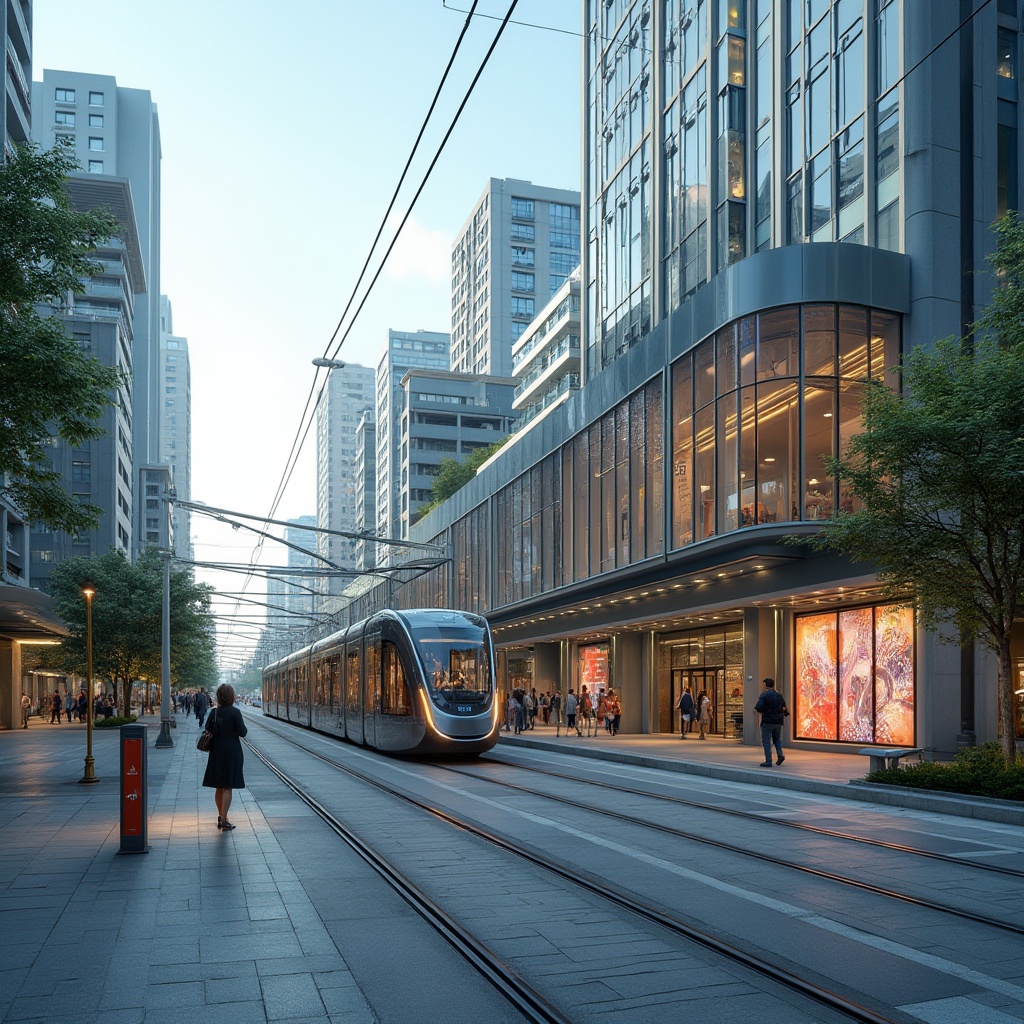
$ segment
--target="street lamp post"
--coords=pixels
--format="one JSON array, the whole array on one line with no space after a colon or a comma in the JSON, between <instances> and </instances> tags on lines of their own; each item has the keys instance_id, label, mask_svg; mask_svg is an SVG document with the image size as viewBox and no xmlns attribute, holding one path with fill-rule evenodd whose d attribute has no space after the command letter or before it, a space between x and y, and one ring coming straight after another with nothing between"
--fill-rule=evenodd
<instances>
[{"instance_id":1,"label":"street lamp post","mask_svg":"<svg viewBox=\"0 0 1024 1024\"><path fill-rule=\"evenodd\" d=\"M161 674L161 727L155 746L160 748L173 747L174 743L170 731L171 722L170 701L170 569L171 551L165 550L160 553L163 561L162 633Z\"/></svg>"},{"instance_id":2,"label":"street lamp post","mask_svg":"<svg viewBox=\"0 0 1024 1024\"><path fill-rule=\"evenodd\" d=\"M93 784L99 781L95 775L92 749L93 721L94 712L93 705L93 673L92 650L92 600L95 593L95 588L90 582L82 585L82 592L86 601L86 649L87 715L87 750L85 761L83 777L79 780L80 784Z\"/></svg>"}]
</instances>

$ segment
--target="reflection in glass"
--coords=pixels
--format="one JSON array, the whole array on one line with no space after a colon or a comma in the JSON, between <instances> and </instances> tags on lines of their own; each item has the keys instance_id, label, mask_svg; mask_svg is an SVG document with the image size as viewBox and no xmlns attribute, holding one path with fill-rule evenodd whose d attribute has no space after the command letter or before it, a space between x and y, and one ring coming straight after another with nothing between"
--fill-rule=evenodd
<instances>
[{"instance_id":1,"label":"reflection in glass","mask_svg":"<svg viewBox=\"0 0 1024 1024\"><path fill-rule=\"evenodd\" d=\"M698 540L715 535L715 411L713 405L697 411L694 418L695 447L696 453L695 486L697 529Z\"/></svg>"},{"instance_id":2,"label":"reflection in glass","mask_svg":"<svg viewBox=\"0 0 1024 1024\"><path fill-rule=\"evenodd\" d=\"M835 381L821 381L817 387L806 386L804 394L804 508L803 517L808 520L826 519L833 515L835 504L835 479L827 474L824 460L834 456L836 393Z\"/></svg>"},{"instance_id":3,"label":"reflection in glass","mask_svg":"<svg viewBox=\"0 0 1024 1024\"><path fill-rule=\"evenodd\" d=\"M673 398L672 403L673 444L672 547L677 548L693 542L693 438L691 360L688 355L673 366L672 373Z\"/></svg>"},{"instance_id":4,"label":"reflection in glass","mask_svg":"<svg viewBox=\"0 0 1024 1024\"><path fill-rule=\"evenodd\" d=\"M722 521L720 525L720 531L735 530L739 524L739 503L738 456L739 424L737 414L737 395L735 391L717 401L717 412L718 493L721 504ZM746 521L741 525L751 525Z\"/></svg>"},{"instance_id":5,"label":"reflection in glass","mask_svg":"<svg viewBox=\"0 0 1024 1024\"><path fill-rule=\"evenodd\" d=\"M788 307L759 315L757 358L757 380L783 376L796 376L799 372L798 348L799 330L799 311L797 307Z\"/></svg>"},{"instance_id":6,"label":"reflection in glass","mask_svg":"<svg viewBox=\"0 0 1024 1024\"><path fill-rule=\"evenodd\" d=\"M835 307L831 304L819 306L804 306L804 376L835 376L836 330L835 326L836 320Z\"/></svg>"}]
</instances>

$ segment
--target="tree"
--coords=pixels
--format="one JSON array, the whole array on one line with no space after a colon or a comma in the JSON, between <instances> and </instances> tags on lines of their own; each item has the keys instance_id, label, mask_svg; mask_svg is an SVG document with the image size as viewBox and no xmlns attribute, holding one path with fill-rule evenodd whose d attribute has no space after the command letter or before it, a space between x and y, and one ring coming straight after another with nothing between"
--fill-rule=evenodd
<instances>
[{"instance_id":1,"label":"tree","mask_svg":"<svg viewBox=\"0 0 1024 1024\"><path fill-rule=\"evenodd\" d=\"M953 624L962 640L979 639L998 654L998 713L1004 754L1009 764L1015 761L1014 688L1010 649L1011 628L1020 610L1024 575L1024 291L1024 228L1013 214L996 223L997 247L991 259L998 281L992 303L966 343L954 337L937 343L932 349L913 348L902 365L902 394L879 383L868 385L863 404L864 429L828 467L864 506L826 524L814 543L879 566L878 575L889 595L912 595L924 626Z\"/></svg>"},{"instance_id":2,"label":"tree","mask_svg":"<svg viewBox=\"0 0 1024 1024\"><path fill-rule=\"evenodd\" d=\"M156 681L161 675L162 629L162 561L156 549L149 549L133 564L116 550L95 558L74 557L58 564L50 577L56 611L70 627L73 635L63 641L54 656L54 665L83 675L86 667L86 605L80 589L86 581L93 583L96 592L92 600L93 672L113 682L121 709L130 709L132 682L143 677ZM171 661L172 685L209 685L216 676L213 639L209 611L211 587L195 583L191 572L172 567L170 575Z\"/></svg>"},{"instance_id":3,"label":"tree","mask_svg":"<svg viewBox=\"0 0 1024 1024\"><path fill-rule=\"evenodd\" d=\"M491 445L471 452L463 460L447 457L441 459L439 470L433 480L430 501L418 511L420 517L441 504L469 482L476 474L481 465L503 446L508 441L507 437Z\"/></svg>"},{"instance_id":4,"label":"tree","mask_svg":"<svg viewBox=\"0 0 1024 1024\"><path fill-rule=\"evenodd\" d=\"M100 268L89 256L99 243L119 233L117 222L107 212L77 212L72 207L65 179L77 166L71 153L62 145L43 153L33 145L18 147L14 156L0 167L0 381L0 481L8 474L7 492L30 520L73 533L95 527L102 509L75 500L61 487L61 475L52 469L46 451L54 434L75 446L103 434L100 419L122 377L118 368L106 367L80 350L57 315L40 313L38 306L66 306L68 295L81 290L82 281Z\"/></svg>"}]
</instances>

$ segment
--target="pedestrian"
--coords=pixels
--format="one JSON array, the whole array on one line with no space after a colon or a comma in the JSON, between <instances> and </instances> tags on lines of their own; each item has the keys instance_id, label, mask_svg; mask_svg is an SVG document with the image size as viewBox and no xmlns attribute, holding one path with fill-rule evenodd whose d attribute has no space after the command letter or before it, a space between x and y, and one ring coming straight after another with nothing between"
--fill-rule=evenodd
<instances>
[{"instance_id":1,"label":"pedestrian","mask_svg":"<svg viewBox=\"0 0 1024 1024\"><path fill-rule=\"evenodd\" d=\"M59 692L55 690L50 699L51 716L49 724L60 724L62 713L62 700Z\"/></svg>"},{"instance_id":2,"label":"pedestrian","mask_svg":"<svg viewBox=\"0 0 1024 1024\"><path fill-rule=\"evenodd\" d=\"M550 712L548 691L541 692L539 699L539 705L543 724L548 726Z\"/></svg>"},{"instance_id":3,"label":"pedestrian","mask_svg":"<svg viewBox=\"0 0 1024 1024\"><path fill-rule=\"evenodd\" d=\"M67 722L70 724L72 719L72 715L75 705L75 700L69 689L64 704Z\"/></svg>"},{"instance_id":4,"label":"pedestrian","mask_svg":"<svg viewBox=\"0 0 1024 1024\"><path fill-rule=\"evenodd\" d=\"M538 698L536 688L532 688L530 695L531 702L529 706L529 721L531 730L535 729L535 722L538 711Z\"/></svg>"},{"instance_id":5,"label":"pedestrian","mask_svg":"<svg viewBox=\"0 0 1024 1024\"><path fill-rule=\"evenodd\" d=\"M763 680L764 687L753 710L761 715L761 734L765 757L760 767L772 767L772 746L773 743L777 754L776 765L782 765L785 760L781 740L781 733L785 717L790 715L784 699L781 694L776 691L774 679L768 677Z\"/></svg>"},{"instance_id":6,"label":"pedestrian","mask_svg":"<svg viewBox=\"0 0 1024 1024\"><path fill-rule=\"evenodd\" d=\"M31 706L31 700L24 691L21 700L21 704L23 724L23 728L28 728L28 720L30 716Z\"/></svg>"},{"instance_id":7,"label":"pedestrian","mask_svg":"<svg viewBox=\"0 0 1024 1024\"><path fill-rule=\"evenodd\" d=\"M697 700L699 728L698 740L705 740L707 731L711 724L712 710L712 706L710 698L705 689L698 694Z\"/></svg>"},{"instance_id":8,"label":"pedestrian","mask_svg":"<svg viewBox=\"0 0 1024 1024\"><path fill-rule=\"evenodd\" d=\"M514 734L520 734L526 729L525 714L525 710L523 702L524 692L518 689L513 691Z\"/></svg>"},{"instance_id":9,"label":"pedestrian","mask_svg":"<svg viewBox=\"0 0 1024 1024\"><path fill-rule=\"evenodd\" d=\"M621 720L621 702L613 689L609 689L608 694L608 713L606 716L606 722L610 722L609 732L614 736L618 733Z\"/></svg>"},{"instance_id":10,"label":"pedestrian","mask_svg":"<svg viewBox=\"0 0 1024 1024\"><path fill-rule=\"evenodd\" d=\"M535 707L533 698L528 691L523 690L521 696L521 700L523 707L523 731L532 729L535 712Z\"/></svg>"},{"instance_id":11,"label":"pedestrian","mask_svg":"<svg viewBox=\"0 0 1024 1024\"><path fill-rule=\"evenodd\" d=\"M197 690L194 700L194 711L200 727L202 729L208 706L207 696L203 690Z\"/></svg>"},{"instance_id":12,"label":"pedestrian","mask_svg":"<svg viewBox=\"0 0 1024 1024\"><path fill-rule=\"evenodd\" d=\"M223 831L233 830L236 826L228 820L228 814L234 790L244 788L243 765L244 758L240 739L248 733L241 711L234 707L235 695L233 688L229 684L223 683L216 690L217 705L210 713L206 726L213 735L202 785L207 788L215 788L215 800L218 812L217 827Z\"/></svg>"},{"instance_id":13,"label":"pedestrian","mask_svg":"<svg viewBox=\"0 0 1024 1024\"><path fill-rule=\"evenodd\" d=\"M593 707L590 695L586 683L581 687L581 692L579 699L578 713L585 723L587 737L592 736L593 714Z\"/></svg>"},{"instance_id":14,"label":"pedestrian","mask_svg":"<svg viewBox=\"0 0 1024 1024\"><path fill-rule=\"evenodd\" d=\"M599 694L596 712L598 728L604 727L607 731L611 731L608 725L609 708L607 696L603 691Z\"/></svg>"},{"instance_id":15,"label":"pedestrian","mask_svg":"<svg viewBox=\"0 0 1024 1024\"><path fill-rule=\"evenodd\" d=\"M87 717L87 699L84 689L80 689L76 700L75 709L76 717L80 723L86 721Z\"/></svg>"},{"instance_id":16,"label":"pedestrian","mask_svg":"<svg viewBox=\"0 0 1024 1024\"><path fill-rule=\"evenodd\" d=\"M578 701L572 689L569 689L566 700L565 708L566 718L566 736L573 728L577 733L581 737L582 733L577 724Z\"/></svg>"},{"instance_id":17,"label":"pedestrian","mask_svg":"<svg viewBox=\"0 0 1024 1024\"><path fill-rule=\"evenodd\" d=\"M689 684L685 684L684 690L677 703L677 707L680 712L681 718L681 739L685 739L688 728L693 718L695 709L695 703L691 693Z\"/></svg>"},{"instance_id":18,"label":"pedestrian","mask_svg":"<svg viewBox=\"0 0 1024 1024\"><path fill-rule=\"evenodd\" d=\"M550 698L550 719L556 726L556 731L560 724L561 718L561 696L559 691L553 691Z\"/></svg>"}]
</instances>

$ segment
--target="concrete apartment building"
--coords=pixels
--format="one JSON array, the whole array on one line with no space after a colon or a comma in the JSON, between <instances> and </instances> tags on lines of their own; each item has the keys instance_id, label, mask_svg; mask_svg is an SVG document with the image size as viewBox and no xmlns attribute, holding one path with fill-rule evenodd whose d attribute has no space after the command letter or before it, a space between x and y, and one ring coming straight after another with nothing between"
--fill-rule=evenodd
<instances>
[{"instance_id":1,"label":"concrete apartment building","mask_svg":"<svg viewBox=\"0 0 1024 1024\"><path fill-rule=\"evenodd\" d=\"M400 426L404 399L402 380L410 369L431 369L447 371L450 367L450 334L424 331L409 332L389 329L387 341L378 358L375 383L376 391L375 412L376 434L376 535L381 538L399 538L401 529L401 472ZM386 544L378 544L375 557L377 565L388 565L392 554Z\"/></svg>"},{"instance_id":2,"label":"concrete apartment building","mask_svg":"<svg viewBox=\"0 0 1024 1024\"><path fill-rule=\"evenodd\" d=\"M581 275L578 267L558 289L513 347L513 376L518 380L512 407L519 413L514 429L519 432L548 410L565 401L570 392L579 389L581 382L582 354L581 345Z\"/></svg>"},{"instance_id":3,"label":"concrete apartment building","mask_svg":"<svg viewBox=\"0 0 1024 1024\"><path fill-rule=\"evenodd\" d=\"M12 153L15 145L31 140L32 23L33 11L32 0L9 0L0 6L0 37L4 42L4 101L1 114L0 132L3 142L3 160Z\"/></svg>"},{"instance_id":4,"label":"concrete apartment building","mask_svg":"<svg viewBox=\"0 0 1024 1024\"><path fill-rule=\"evenodd\" d=\"M565 279L580 262L580 194L575 191L537 186L527 181L491 178L459 233L452 250L451 281L451 368L454 372L508 377L512 375L512 346Z\"/></svg>"},{"instance_id":5,"label":"concrete apartment building","mask_svg":"<svg viewBox=\"0 0 1024 1024\"><path fill-rule=\"evenodd\" d=\"M320 529L351 533L357 530L357 429L365 412L375 407L375 369L355 364L346 364L330 369L323 394L316 408L317 464L317 525ZM355 541L351 538L321 533L316 536L316 549L321 556L336 565L354 569L356 565ZM318 581L318 591L324 595L338 595L351 579L331 576Z\"/></svg>"},{"instance_id":6,"label":"concrete apartment building","mask_svg":"<svg viewBox=\"0 0 1024 1024\"><path fill-rule=\"evenodd\" d=\"M101 419L104 435L77 448L61 441L53 449L52 464L62 475L71 494L103 509L98 528L84 534L72 535L35 525L31 537L31 584L45 590L54 564L68 557L98 555L114 548L132 557L135 512L145 515L141 502L136 502L135 492L141 468L134 465L132 443L133 316L135 299L146 291L146 278L143 257L135 224L131 189L127 179L108 175L77 173L68 180L68 187L74 207L83 211L106 206L121 224L121 237L107 240L97 251L95 258L102 266L101 273L85 282L82 291L74 296L72 308L62 315L76 343L105 365L120 368L128 379L117 389L116 402L105 409Z\"/></svg>"},{"instance_id":7,"label":"concrete apartment building","mask_svg":"<svg viewBox=\"0 0 1024 1024\"><path fill-rule=\"evenodd\" d=\"M793 713L785 732L792 747L853 753L867 742L919 746L947 756L961 743L997 739L994 658L983 649L947 647L917 625L912 610L885 600L872 571L784 539L818 532L817 522L851 501L821 463L862 428L859 399L865 378L882 380L909 348L960 332L985 307L992 284L984 260L995 244L988 225L1006 209L1019 207L1022 8L1019 0L966 5L925 0L807 0L797 3L586 0L584 78L583 386L503 452L454 497L412 527L413 540L448 543L460 575L446 567L398 591L402 602L482 610L494 626L502 675L526 673L536 687L622 687L628 731L669 733L679 727L675 703L683 686L708 689L715 709L714 731L756 742L758 682L774 676ZM1013 642L1014 670L1024 678L1023 634ZM1024 737L1024 704L1016 709L1017 730Z\"/></svg>"},{"instance_id":8,"label":"concrete apartment building","mask_svg":"<svg viewBox=\"0 0 1024 1024\"><path fill-rule=\"evenodd\" d=\"M355 532L372 538L376 529L376 427L373 409L367 409L361 417L356 429L356 448L354 456L355 478ZM356 570L362 571L373 569L376 564L376 544L363 536L355 542L354 553Z\"/></svg>"},{"instance_id":9,"label":"concrete apartment building","mask_svg":"<svg viewBox=\"0 0 1024 1024\"><path fill-rule=\"evenodd\" d=\"M177 500L191 501L191 375L188 342L186 338L174 334L171 302L167 296L160 296L159 363L160 367L159 390L160 397L158 462L170 466L172 483ZM190 530L191 512L176 505L172 509L171 528L175 557L192 560L193 554Z\"/></svg>"},{"instance_id":10,"label":"concrete apartment building","mask_svg":"<svg viewBox=\"0 0 1024 1024\"><path fill-rule=\"evenodd\" d=\"M131 443L134 475L137 479L139 467L159 462L160 392L160 235L161 147L157 109L148 90L119 87L114 76L45 69L42 81L32 83L32 138L45 150L58 143L71 147L85 175L123 179L128 185L145 276L145 288L135 298L132 325L132 366L133 370ZM138 519L132 524L136 534L144 531Z\"/></svg>"},{"instance_id":11,"label":"concrete apartment building","mask_svg":"<svg viewBox=\"0 0 1024 1024\"><path fill-rule=\"evenodd\" d=\"M400 441L400 494L401 539L408 539L410 525L418 520L420 509L432 499L433 480L444 457L463 461L467 455L504 439L511 433L515 419L512 403L516 380L422 369L408 370L401 383L404 392Z\"/></svg>"}]
</instances>

